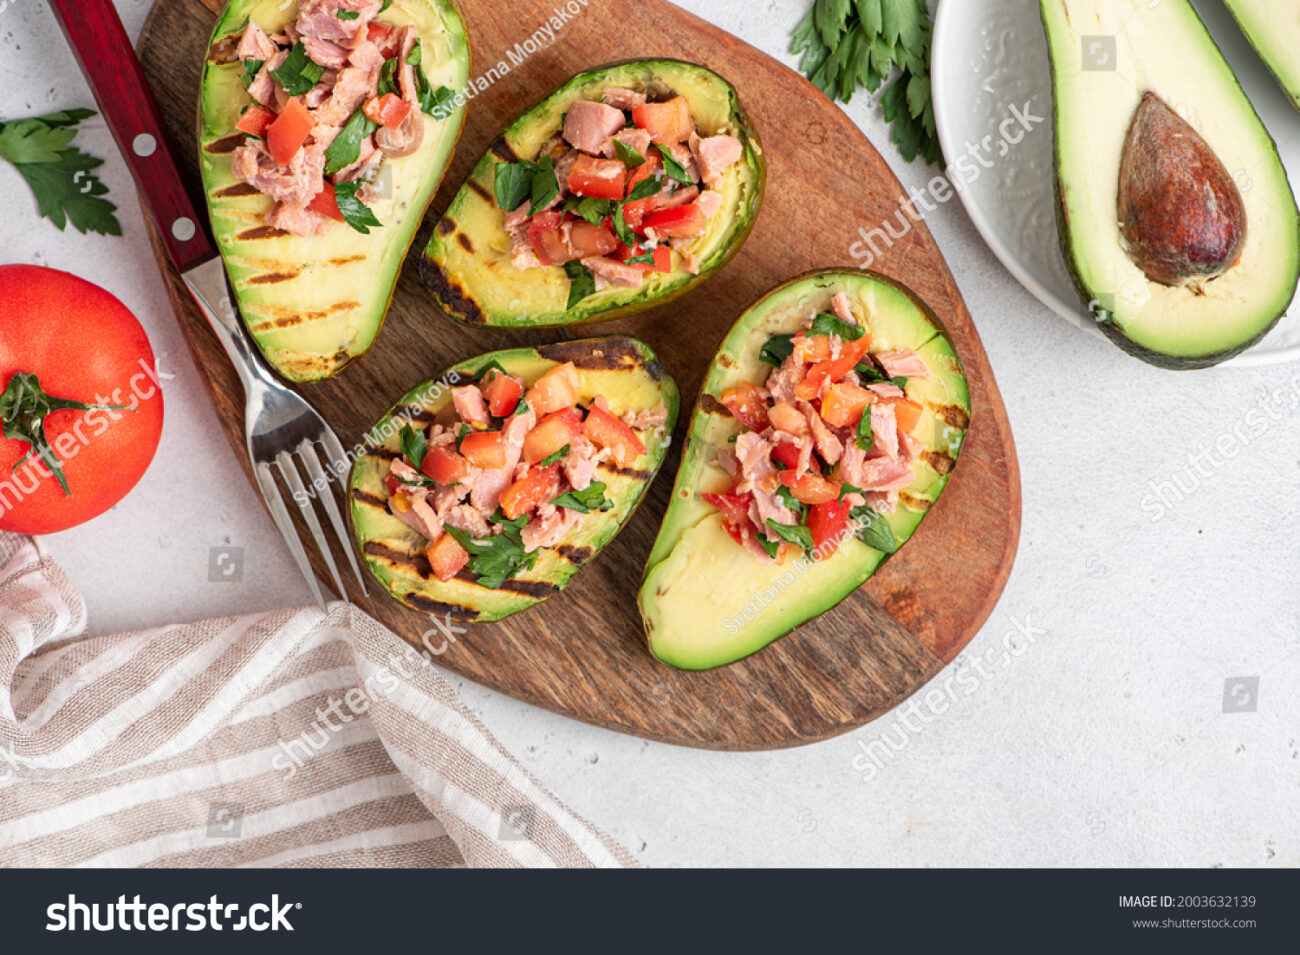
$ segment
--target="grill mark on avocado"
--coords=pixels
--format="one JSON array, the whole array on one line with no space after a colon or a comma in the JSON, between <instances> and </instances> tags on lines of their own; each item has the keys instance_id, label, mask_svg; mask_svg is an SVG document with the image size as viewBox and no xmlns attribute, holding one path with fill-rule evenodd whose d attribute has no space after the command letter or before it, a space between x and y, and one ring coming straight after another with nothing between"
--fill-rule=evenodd
<instances>
[{"instance_id":1,"label":"grill mark on avocado","mask_svg":"<svg viewBox=\"0 0 1300 955\"><path fill-rule=\"evenodd\" d=\"M449 615L459 622L473 622L480 616L480 612L476 609L457 604L452 604L438 601L422 593L413 591L406 594L405 599L410 606L425 613L439 615Z\"/></svg>"},{"instance_id":2,"label":"grill mark on avocado","mask_svg":"<svg viewBox=\"0 0 1300 955\"><path fill-rule=\"evenodd\" d=\"M599 465L599 469L618 476L630 478L641 481L646 481L650 479L652 475L652 471L623 467L605 460Z\"/></svg>"},{"instance_id":3,"label":"grill mark on avocado","mask_svg":"<svg viewBox=\"0 0 1300 955\"><path fill-rule=\"evenodd\" d=\"M543 581L532 581L513 578L505 580L497 590L506 591L541 600L558 593L560 589L557 585Z\"/></svg>"},{"instance_id":4,"label":"grill mark on avocado","mask_svg":"<svg viewBox=\"0 0 1300 955\"><path fill-rule=\"evenodd\" d=\"M945 475L951 472L955 466L955 461L950 455L945 452L939 452L927 450L922 453L922 459L934 470L941 475Z\"/></svg>"},{"instance_id":5,"label":"grill mark on avocado","mask_svg":"<svg viewBox=\"0 0 1300 955\"><path fill-rule=\"evenodd\" d=\"M948 425L961 430L965 430L969 427L970 419L969 415L961 406L951 405L934 408L935 413Z\"/></svg>"},{"instance_id":6,"label":"grill mark on avocado","mask_svg":"<svg viewBox=\"0 0 1300 955\"><path fill-rule=\"evenodd\" d=\"M272 329L280 329L294 327L329 317L335 313L347 311L359 308L360 304L354 301L345 301L321 309L299 312L289 309L266 305L260 306L266 311L271 313L274 317L250 326L250 331L255 333ZM342 351L334 357L347 356L347 351Z\"/></svg>"},{"instance_id":7,"label":"grill mark on avocado","mask_svg":"<svg viewBox=\"0 0 1300 955\"><path fill-rule=\"evenodd\" d=\"M712 394L704 393L700 396L699 405L701 411L708 414L716 414L731 417L731 412L717 399Z\"/></svg>"},{"instance_id":8,"label":"grill mark on avocado","mask_svg":"<svg viewBox=\"0 0 1300 955\"><path fill-rule=\"evenodd\" d=\"M476 180L471 178L467 182L467 187L482 199L490 204L495 204L495 198L487 190L483 185Z\"/></svg>"},{"instance_id":9,"label":"grill mark on avocado","mask_svg":"<svg viewBox=\"0 0 1300 955\"><path fill-rule=\"evenodd\" d=\"M274 238L289 235L285 231L269 226L263 225L238 233L236 238L240 240L256 240Z\"/></svg>"},{"instance_id":10,"label":"grill mark on avocado","mask_svg":"<svg viewBox=\"0 0 1300 955\"><path fill-rule=\"evenodd\" d=\"M378 495L363 490L359 488L352 488L351 493L352 499L360 503L382 510L388 511L388 503L387 499Z\"/></svg>"},{"instance_id":11,"label":"grill mark on avocado","mask_svg":"<svg viewBox=\"0 0 1300 955\"><path fill-rule=\"evenodd\" d=\"M236 51L241 38L241 34L231 34L215 41L209 49L208 60L216 64L229 64L237 62Z\"/></svg>"},{"instance_id":12,"label":"grill mark on avocado","mask_svg":"<svg viewBox=\"0 0 1300 955\"><path fill-rule=\"evenodd\" d=\"M390 461L395 460L401 457L401 452L378 446L367 446L364 450L364 454L367 456Z\"/></svg>"},{"instance_id":13,"label":"grill mark on avocado","mask_svg":"<svg viewBox=\"0 0 1300 955\"><path fill-rule=\"evenodd\" d=\"M901 503L915 511L928 511L934 503L928 499L902 492L899 499Z\"/></svg>"},{"instance_id":14,"label":"grill mark on avocado","mask_svg":"<svg viewBox=\"0 0 1300 955\"><path fill-rule=\"evenodd\" d=\"M414 572L423 579L429 578L432 574L432 569L425 554L418 552L414 553L397 549L379 541L366 541L364 548L364 555L381 559L399 567L404 567Z\"/></svg>"},{"instance_id":15,"label":"grill mark on avocado","mask_svg":"<svg viewBox=\"0 0 1300 955\"><path fill-rule=\"evenodd\" d=\"M463 290L448 279L443 269L426 257L421 257L418 262L418 272L422 281L433 291L445 308L467 323L483 325L486 319L477 303L465 294Z\"/></svg>"},{"instance_id":16,"label":"grill mark on avocado","mask_svg":"<svg viewBox=\"0 0 1300 955\"><path fill-rule=\"evenodd\" d=\"M216 191L213 196L217 198L238 197L242 197L260 194L259 190L247 183L241 182L236 183Z\"/></svg>"},{"instance_id":17,"label":"grill mark on avocado","mask_svg":"<svg viewBox=\"0 0 1300 955\"><path fill-rule=\"evenodd\" d=\"M469 254L473 255L475 252L472 242L467 234L460 232L456 237L458 242Z\"/></svg>"},{"instance_id":18,"label":"grill mark on avocado","mask_svg":"<svg viewBox=\"0 0 1300 955\"><path fill-rule=\"evenodd\" d=\"M215 140L204 147L204 151L213 155L221 155L233 153L234 150L243 144L246 135L242 133L235 133L235 134Z\"/></svg>"},{"instance_id":19,"label":"grill mark on avocado","mask_svg":"<svg viewBox=\"0 0 1300 955\"><path fill-rule=\"evenodd\" d=\"M449 217L445 216L438 221L437 230L441 236L445 236L450 235L457 227L455 221Z\"/></svg>"},{"instance_id":20,"label":"grill mark on avocado","mask_svg":"<svg viewBox=\"0 0 1300 955\"><path fill-rule=\"evenodd\" d=\"M519 158L512 148L503 137L499 137L490 147L491 152L504 162L511 163L516 162Z\"/></svg>"},{"instance_id":21,"label":"grill mark on avocado","mask_svg":"<svg viewBox=\"0 0 1300 955\"><path fill-rule=\"evenodd\" d=\"M733 367L735 363L731 356L724 352L718 355L717 360L719 365L725 368L729 368Z\"/></svg>"},{"instance_id":22,"label":"grill mark on avocado","mask_svg":"<svg viewBox=\"0 0 1300 955\"><path fill-rule=\"evenodd\" d=\"M578 568L593 557L593 549L589 547L561 544L554 549L569 562Z\"/></svg>"},{"instance_id":23,"label":"grill mark on avocado","mask_svg":"<svg viewBox=\"0 0 1300 955\"><path fill-rule=\"evenodd\" d=\"M560 363L571 362L578 368L586 370L619 371L629 371L646 364L641 352L631 340L626 338L599 339L600 346L596 347L592 342L567 341L539 347L537 351L543 357Z\"/></svg>"},{"instance_id":24,"label":"grill mark on avocado","mask_svg":"<svg viewBox=\"0 0 1300 955\"><path fill-rule=\"evenodd\" d=\"M287 272L283 271L277 272L265 273L251 277L247 280L249 284L256 284L260 285L275 284L291 280L297 277L301 274L301 270L297 270Z\"/></svg>"},{"instance_id":25,"label":"grill mark on avocado","mask_svg":"<svg viewBox=\"0 0 1300 955\"><path fill-rule=\"evenodd\" d=\"M329 264L337 266L341 266L353 262L365 260L365 255L351 255L353 256L336 257L328 260Z\"/></svg>"}]
</instances>

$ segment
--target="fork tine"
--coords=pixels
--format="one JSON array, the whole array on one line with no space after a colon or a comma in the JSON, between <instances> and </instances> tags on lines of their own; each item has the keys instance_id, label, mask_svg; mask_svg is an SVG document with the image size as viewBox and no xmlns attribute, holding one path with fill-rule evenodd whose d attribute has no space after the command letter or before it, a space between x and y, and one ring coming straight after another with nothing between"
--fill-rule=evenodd
<instances>
[{"instance_id":1,"label":"fork tine","mask_svg":"<svg viewBox=\"0 0 1300 955\"><path fill-rule=\"evenodd\" d=\"M360 584L363 595L368 595L365 579L358 565L351 539L348 534L341 514L334 499L332 485L324 471L312 441L304 441L298 451L313 487L321 489L320 495L333 528L340 541L349 564ZM333 469L337 470L337 462L344 460L341 456L332 461ZM323 443L327 436L332 437L332 433L328 431L320 437Z\"/></svg>"},{"instance_id":2,"label":"fork tine","mask_svg":"<svg viewBox=\"0 0 1300 955\"><path fill-rule=\"evenodd\" d=\"M324 611L328 609L319 587L315 574L310 565L301 541L285 507L281 494L268 463L261 461L255 464L255 472L263 498L298 567L305 578L317 602Z\"/></svg>"},{"instance_id":3,"label":"fork tine","mask_svg":"<svg viewBox=\"0 0 1300 955\"><path fill-rule=\"evenodd\" d=\"M275 460L281 474L288 485L299 512L311 532L314 543L325 559L337 592L342 599L347 599L333 554L291 455L288 451L282 450L276 454Z\"/></svg>"}]
</instances>

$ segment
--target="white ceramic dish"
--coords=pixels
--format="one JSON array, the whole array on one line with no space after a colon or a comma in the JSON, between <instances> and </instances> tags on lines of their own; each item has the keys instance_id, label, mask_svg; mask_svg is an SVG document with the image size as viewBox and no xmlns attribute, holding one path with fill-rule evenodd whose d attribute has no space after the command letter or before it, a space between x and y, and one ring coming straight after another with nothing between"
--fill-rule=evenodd
<instances>
[{"instance_id":1,"label":"white ceramic dish","mask_svg":"<svg viewBox=\"0 0 1300 955\"><path fill-rule=\"evenodd\" d=\"M1053 192L1051 72L1037 0L941 0L936 16L932 61L932 89L938 134L953 178L958 178L953 163L968 152L981 168L957 191L978 230L1000 260L1031 293L1073 325L1092 334L1102 336L1072 285L1058 243ZM1199 1L1195 5L1276 143L1293 185L1300 183L1300 116L1246 41L1222 3ZM1289 312L1264 340L1224 365L1241 366L1300 360L1300 304L1294 301ZM1030 115L1045 118L1013 145L1007 142L1026 126L1013 119L1027 104Z\"/></svg>"}]
</instances>

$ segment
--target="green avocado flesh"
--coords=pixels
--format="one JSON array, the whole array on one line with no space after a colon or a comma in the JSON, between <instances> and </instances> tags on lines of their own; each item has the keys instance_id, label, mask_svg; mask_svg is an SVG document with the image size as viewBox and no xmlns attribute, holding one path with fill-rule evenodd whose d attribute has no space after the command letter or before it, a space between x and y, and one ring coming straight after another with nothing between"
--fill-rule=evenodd
<instances>
[{"instance_id":1,"label":"green avocado flesh","mask_svg":"<svg viewBox=\"0 0 1300 955\"><path fill-rule=\"evenodd\" d=\"M420 274L446 313L458 320L473 325L535 327L610 320L664 302L692 288L722 266L738 250L755 222L766 178L762 148L732 86L708 69L677 60L630 61L581 73L561 85L516 120L486 152L454 198L425 249ZM656 99L679 93L687 99L701 137L727 133L740 139L744 147L743 157L726 171L713 189L723 195L724 204L711 220L709 230L685 249L699 260L698 276L681 269L681 254L673 253L674 269L671 273L648 273L640 288L611 287L584 298L568 309L570 280L560 265L522 270L510 262L510 239L503 226L505 212L498 207L494 192L496 165L518 159L535 160L545 143L562 131L564 115L574 100L599 99L605 88L630 88Z\"/></svg>"},{"instance_id":2,"label":"green avocado flesh","mask_svg":"<svg viewBox=\"0 0 1300 955\"><path fill-rule=\"evenodd\" d=\"M465 116L463 106L441 121L424 113L425 137L414 154L382 162L391 185L371 209L383 225L363 234L343 223L334 223L323 236L299 237L267 226L263 218L274 202L233 177L230 154L245 138L234 129L244 108L252 103L241 80L243 66L229 52L247 19L273 34L297 18L298 4L269 0L233 0L217 23L202 75L199 122L200 166L212 228L245 323L265 358L282 376L296 382L333 377L372 346L382 326L404 258L449 161ZM378 17L383 22L417 27L423 54L422 67L433 88L463 89L469 75L470 47L460 15L451 0L396 0Z\"/></svg>"},{"instance_id":3,"label":"green avocado flesh","mask_svg":"<svg viewBox=\"0 0 1300 955\"><path fill-rule=\"evenodd\" d=\"M1300 109L1300 8L1291 0L1224 0L1226 6L1233 15L1246 38L1275 76L1293 103Z\"/></svg>"},{"instance_id":4,"label":"green avocado flesh","mask_svg":"<svg viewBox=\"0 0 1300 955\"><path fill-rule=\"evenodd\" d=\"M393 597L415 610L461 621L491 622L530 607L563 589L572 577L611 540L636 509L662 463L669 444L679 407L679 391L647 345L635 339L613 337L563 342L548 346L497 351L464 361L406 394L368 433L366 451L353 466L350 483L352 526L361 551L374 576ZM543 549L535 566L493 589L478 584L468 572L444 582L433 576L423 552L429 541L390 514L385 483L391 459L399 453L402 425L426 426L451 406L451 386L465 384L493 360L529 385L558 363L574 362L580 378L579 402L585 405L602 395L613 414L653 409L662 402L669 416L661 428L639 432L648 452L630 467L620 467L610 460L601 464L596 479L605 483L612 509L587 513L561 544Z\"/></svg>"},{"instance_id":5,"label":"green avocado flesh","mask_svg":"<svg viewBox=\"0 0 1300 955\"><path fill-rule=\"evenodd\" d=\"M1121 348L1155 365L1174 369L1207 367L1236 355L1263 337L1289 307L1300 272L1300 226L1295 201L1274 143L1191 5L1185 0L1150 4L1142 0L1039 0L1052 62L1059 227L1063 251L1077 288L1107 335ZM1121 234L1121 168L1131 125L1147 93L1156 97L1203 140L1224 183L1237 185L1244 214L1244 241L1218 277L1183 285L1153 281ZM1164 200L1147 206L1154 231L1195 251L1199 216L1173 213L1169 193L1147 192ZM1087 39L1114 37L1114 63L1093 62ZM1158 158L1166 145L1185 145L1189 138L1180 134L1144 154ZM1196 187L1176 193L1190 210L1196 209ZM1149 188L1152 181L1130 176L1126 182Z\"/></svg>"},{"instance_id":6,"label":"green avocado flesh","mask_svg":"<svg viewBox=\"0 0 1300 955\"><path fill-rule=\"evenodd\" d=\"M838 604L872 575L888 556L855 538L846 539L832 556L814 562L801 556L776 564L763 564L728 535L717 511L699 495L727 491L731 478L713 462L743 428L719 403L724 390L743 382L762 383L772 368L760 360L760 350L773 335L796 333L811 316L831 310L831 296L842 291L870 329L873 353L912 348L924 358L932 377L907 380L906 396L925 408L914 434L926 450L915 466L915 481L900 493L900 503L886 519L899 545L911 536L948 481L970 422L969 392L958 356L934 315L904 286L871 272L832 270L805 275L773 290L742 315L725 338L702 387L669 506L647 564L638 600L652 654L662 662L684 669L710 669L742 659Z\"/></svg>"}]
</instances>

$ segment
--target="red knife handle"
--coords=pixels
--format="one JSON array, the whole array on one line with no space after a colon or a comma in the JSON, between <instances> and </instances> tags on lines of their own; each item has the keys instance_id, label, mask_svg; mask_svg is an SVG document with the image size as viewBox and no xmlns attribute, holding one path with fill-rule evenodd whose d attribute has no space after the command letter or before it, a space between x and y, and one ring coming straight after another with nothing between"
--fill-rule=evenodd
<instances>
[{"instance_id":1,"label":"red knife handle","mask_svg":"<svg viewBox=\"0 0 1300 955\"><path fill-rule=\"evenodd\" d=\"M50 0L51 6L87 80L175 266L181 273L213 257L216 253L205 228L182 182L158 111L139 62L111 0Z\"/></svg>"}]
</instances>

